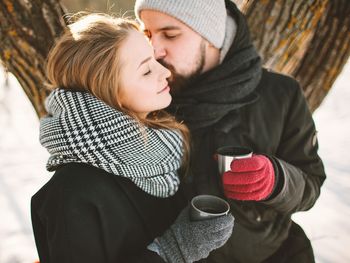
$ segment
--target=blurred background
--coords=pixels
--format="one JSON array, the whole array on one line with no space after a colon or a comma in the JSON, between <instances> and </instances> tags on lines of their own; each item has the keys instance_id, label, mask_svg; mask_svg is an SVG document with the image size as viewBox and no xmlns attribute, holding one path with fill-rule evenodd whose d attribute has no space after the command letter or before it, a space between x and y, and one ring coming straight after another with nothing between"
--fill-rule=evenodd
<instances>
[{"instance_id":1,"label":"blurred background","mask_svg":"<svg viewBox=\"0 0 350 263\"><path fill-rule=\"evenodd\" d=\"M0 207L2 216L0 222L0 263L15 263L34 262L38 259L31 227L30 214L30 198L52 175L45 170L45 164L48 157L47 153L40 145L38 139L39 122L33 107L24 93L20 85L14 76L6 73L0 65ZM323 187L320 198L316 204L310 211L298 213L292 217L302 226L312 241L317 263L345 263L350 262L350 219L350 159L347 151L350 147L350 109L349 105L350 97L350 62L348 62L329 93L321 105L313 114L318 132L320 147L320 154L324 161L328 177ZM83 10L105 12L126 16L132 16L134 1L123 0L117 1L103 1L83 0L77 1L63 0L62 2L70 13Z\"/></svg>"},{"instance_id":2,"label":"blurred background","mask_svg":"<svg viewBox=\"0 0 350 263\"><path fill-rule=\"evenodd\" d=\"M127 14L125 15L133 16L133 8L135 0L93 0L61 0L62 4L66 7L69 12L78 12L84 10L84 11L105 12L121 15Z\"/></svg>"}]
</instances>

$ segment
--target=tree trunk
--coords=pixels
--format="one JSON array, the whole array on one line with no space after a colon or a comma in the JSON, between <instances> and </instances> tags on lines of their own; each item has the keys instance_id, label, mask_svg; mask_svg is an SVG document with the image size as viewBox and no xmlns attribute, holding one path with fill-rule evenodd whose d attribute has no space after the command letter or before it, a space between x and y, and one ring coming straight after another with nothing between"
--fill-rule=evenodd
<instances>
[{"instance_id":1,"label":"tree trunk","mask_svg":"<svg viewBox=\"0 0 350 263\"><path fill-rule=\"evenodd\" d=\"M13 73L21 85L39 117L45 115L44 100L48 93L44 86L45 81L44 66L47 55L51 46L63 30L65 26L65 22L63 18L64 11L57 0L35 0L31 1L19 0L0 0L0 59L9 72Z\"/></svg>"},{"instance_id":2,"label":"tree trunk","mask_svg":"<svg viewBox=\"0 0 350 263\"><path fill-rule=\"evenodd\" d=\"M308 48L307 54L303 56L298 66L292 74L299 80L305 92L306 97L312 110L315 110L320 104L331 88L337 77L340 74L350 55L350 0L342 0L334 1L330 1L326 12L319 23L312 40Z\"/></svg>"},{"instance_id":3,"label":"tree trunk","mask_svg":"<svg viewBox=\"0 0 350 263\"><path fill-rule=\"evenodd\" d=\"M350 55L350 2L346 0L259 0L252 1L245 0L235 0L241 9L246 13L254 42L257 47L266 67L294 76L300 82L312 111L318 107L332 86L336 78L342 70Z\"/></svg>"},{"instance_id":4,"label":"tree trunk","mask_svg":"<svg viewBox=\"0 0 350 263\"><path fill-rule=\"evenodd\" d=\"M265 66L281 72L295 76L300 82L312 110L317 108L332 86L336 78L340 73L350 54L350 1L346 0L234 0L246 14L251 29L253 39L263 59ZM49 50L55 40L66 27L66 23L63 19L64 11L58 0L0 0L0 59L7 69L16 76L34 107L39 117L46 113L43 104L44 100L48 93L44 87L45 80L44 69L45 60Z\"/></svg>"}]
</instances>

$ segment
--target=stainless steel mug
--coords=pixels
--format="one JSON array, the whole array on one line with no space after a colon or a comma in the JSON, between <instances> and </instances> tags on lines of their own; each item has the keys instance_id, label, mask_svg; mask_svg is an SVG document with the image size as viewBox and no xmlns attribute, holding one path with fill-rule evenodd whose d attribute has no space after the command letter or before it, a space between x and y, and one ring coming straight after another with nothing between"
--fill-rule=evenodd
<instances>
[{"instance_id":1,"label":"stainless steel mug","mask_svg":"<svg viewBox=\"0 0 350 263\"><path fill-rule=\"evenodd\" d=\"M232 161L236 159L251 158L253 153L251 149L247 147L226 146L220 148L216 150L218 162L218 167L220 175L221 175L225 172L230 170L230 166Z\"/></svg>"},{"instance_id":2,"label":"stainless steel mug","mask_svg":"<svg viewBox=\"0 0 350 263\"><path fill-rule=\"evenodd\" d=\"M190 217L192 221L197 221L204 220L225 215L229 214L230 206L224 199L211 195L199 195L194 197L191 201Z\"/></svg>"}]
</instances>

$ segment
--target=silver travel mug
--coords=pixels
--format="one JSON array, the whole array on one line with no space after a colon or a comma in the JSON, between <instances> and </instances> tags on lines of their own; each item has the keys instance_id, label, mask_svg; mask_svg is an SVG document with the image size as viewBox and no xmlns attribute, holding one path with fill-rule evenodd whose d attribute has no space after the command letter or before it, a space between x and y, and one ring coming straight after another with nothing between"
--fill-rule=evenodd
<instances>
[{"instance_id":1,"label":"silver travel mug","mask_svg":"<svg viewBox=\"0 0 350 263\"><path fill-rule=\"evenodd\" d=\"M192 221L198 221L222 216L228 214L230 209L230 205L224 200L223 199L216 196L210 195L200 195L196 196L191 200L190 217Z\"/></svg>"},{"instance_id":2,"label":"silver travel mug","mask_svg":"<svg viewBox=\"0 0 350 263\"><path fill-rule=\"evenodd\" d=\"M218 161L218 167L220 175L221 175L225 172L230 170L230 166L232 161L236 159L251 158L253 153L251 149L247 147L246 147L225 146L220 148L216 150Z\"/></svg>"}]
</instances>

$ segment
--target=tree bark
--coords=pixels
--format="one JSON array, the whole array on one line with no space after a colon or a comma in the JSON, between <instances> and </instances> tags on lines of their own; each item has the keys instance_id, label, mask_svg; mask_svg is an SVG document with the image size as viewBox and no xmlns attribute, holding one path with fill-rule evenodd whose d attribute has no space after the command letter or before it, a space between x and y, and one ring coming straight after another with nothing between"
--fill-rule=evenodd
<instances>
[{"instance_id":1,"label":"tree bark","mask_svg":"<svg viewBox=\"0 0 350 263\"><path fill-rule=\"evenodd\" d=\"M263 59L265 66L277 71L294 76L300 83L312 111L318 107L332 86L336 78L342 70L350 55L350 2L346 0L259 0L252 1L245 0L235 0L246 15L251 31L253 40Z\"/></svg>"},{"instance_id":2,"label":"tree bark","mask_svg":"<svg viewBox=\"0 0 350 263\"><path fill-rule=\"evenodd\" d=\"M332 1L329 2L326 12L322 17L315 31L315 33L308 48L308 52L304 55L296 69L291 73L300 81L311 109L314 110L319 106L331 88L337 77L341 72L349 58L350 54L350 0Z\"/></svg>"},{"instance_id":3,"label":"tree bark","mask_svg":"<svg viewBox=\"0 0 350 263\"><path fill-rule=\"evenodd\" d=\"M9 72L15 75L34 108L39 117L44 115L46 112L44 108L44 100L49 92L44 88L45 78L44 70L45 60L50 48L56 39L64 29L66 24L63 18L64 11L58 1L54 0L35 0L31 1L19 0L0 0L0 59Z\"/></svg>"},{"instance_id":4,"label":"tree bark","mask_svg":"<svg viewBox=\"0 0 350 263\"><path fill-rule=\"evenodd\" d=\"M346 0L234 0L246 14L253 39L263 59L265 66L277 71L294 76L300 82L309 103L311 110L315 110L325 97L350 56L350 1ZM0 59L8 70L15 75L35 109L39 117L45 115L44 100L48 93L44 87L45 79L44 69L45 61L50 48L66 26L64 19L64 11L59 0L0 0Z\"/></svg>"}]
</instances>

